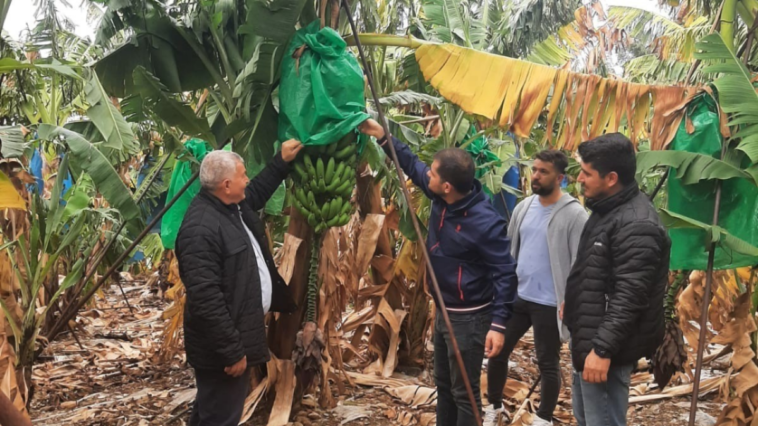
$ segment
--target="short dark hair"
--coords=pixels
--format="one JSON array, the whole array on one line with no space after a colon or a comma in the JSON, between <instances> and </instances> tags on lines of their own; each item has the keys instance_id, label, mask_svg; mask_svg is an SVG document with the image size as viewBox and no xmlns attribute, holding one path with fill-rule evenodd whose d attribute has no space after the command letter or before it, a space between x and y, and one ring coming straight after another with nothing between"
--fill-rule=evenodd
<instances>
[{"instance_id":1,"label":"short dark hair","mask_svg":"<svg viewBox=\"0 0 758 426\"><path fill-rule=\"evenodd\" d=\"M449 183L455 188L457 192L465 194L471 190L475 176L475 166L471 155L467 152L459 148L447 148L438 152L434 155L434 159L438 161L438 166L437 173L443 181Z\"/></svg>"},{"instance_id":2,"label":"short dark hair","mask_svg":"<svg viewBox=\"0 0 758 426\"><path fill-rule=\"evenodd\" d=\"M562 152L558 150L550 149L541 151L536 154L535 158L545 162L552 163L555 169L558 174L565 174L566 169L568 166L568 157Z\"/></svg>"},{"instance_id":3,"label":"short dark hair","mask_svg":"<svg viewBox=\"0 0 758 426\"><path fill-rule=\"evenodd\" d=\"M594 169L598 171L601 177L605 177L609 172L616 172L619 177L621 184L625 186L631 184L635 181L636 167L636 160L634 144L625 136L619 133L610 133L598 137L589 141L581 143L578 148L578 152L582 162L590 164Z\"/></svg>"}]
</instances>

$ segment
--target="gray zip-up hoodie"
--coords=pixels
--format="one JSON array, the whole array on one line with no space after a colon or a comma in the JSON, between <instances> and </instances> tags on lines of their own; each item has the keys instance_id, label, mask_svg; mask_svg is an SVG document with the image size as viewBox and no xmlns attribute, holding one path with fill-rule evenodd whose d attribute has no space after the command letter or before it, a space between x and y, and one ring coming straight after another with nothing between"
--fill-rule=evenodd
<instances>
[{"instance_id":1,"label":"gray zip-up hoodie","mask_svg":"<svg viewBox=\"0 0 758 426\"><path fill-rule=\"evenodd\" d=\"M556 204L548 220L548 243L549 259L554 285L556 298L559 308L564 301L566 284L571 268L577 256L577 252L580 239L588 214L579 201L567 194L563 194ZM539 202L537 194L525 199L516 206L509 225L508 234L512 241L511 248L512 256L518 261L520 245L520 228L532 202ZM566 342L569 338L569 330L563 325L558 312L557 319L561 340Z\"/></svg>"}]
</instances>

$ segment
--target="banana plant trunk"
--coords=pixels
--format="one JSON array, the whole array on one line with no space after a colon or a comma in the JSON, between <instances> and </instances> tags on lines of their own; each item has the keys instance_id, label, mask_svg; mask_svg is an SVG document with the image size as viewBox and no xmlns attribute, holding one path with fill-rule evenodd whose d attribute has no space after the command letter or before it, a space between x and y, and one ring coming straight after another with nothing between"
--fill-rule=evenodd
<instances>
[{"instance_id":1,"label":"banana plant trunk","mask_svg":"<svg viewBox=\"0 0 758 426\"><path fill-rule=\"evenodd\" d=\"M720 21L721 26L720 33L724 42L730 51L735 52L734 39L735 33L734 33L736 14L737 16L737 10L738 0L725 0L723 6Z\"/></svg>"},{"instance_id":2,"label":"banana plant trunk","mask_svg":"<svg viewBox=\"0 0 758 426\"><path fill-rule=\"evenodd\" d=\"M309 270L309 263L305 260L310 258L312 231L306 220L295 208L291 208L288 233L302 240L295 257L300 260L295 263L292 277L289 284L290 293L298 306L297 311L291 314L284 314L273 320L269 326L268 337L269 348L279 359L291 359L295 346L297 333L301 328L304 320L307 307L306 298L307 294Z\"/></svg>"},{"instance_id":3,"label":"banana plant trunk","mask_svg":"<svg viewBox=\"0 0 758 426\"><path fill-rule=\"evenodd\" d=\"M357 200L362 220L369 214L384 214L382 207L381 184L376 182L371 173L365 173L367 169L367 163L363 163L359 168L357 182ZM394 254L392 248L389 231L385 226L379 236L372 260L383 255L394 260ZM402 296L396 287L390 284L384 297L393 310L402 308ZM375 285L384 285L389 283L385 278L385 274L372 264L371 273L372 280ZM361 347L361 341L367 326L361 324L356 330L351 341L352 346L356 348ZM355 353L345 350L342 357L346 363L353 359ZM380 338L376 335L378 327L374 327L371 332L370 341L373 342ZM378 307L382 296L377 296L370 299L374 307Z\"/></svg>"}]
</instances>

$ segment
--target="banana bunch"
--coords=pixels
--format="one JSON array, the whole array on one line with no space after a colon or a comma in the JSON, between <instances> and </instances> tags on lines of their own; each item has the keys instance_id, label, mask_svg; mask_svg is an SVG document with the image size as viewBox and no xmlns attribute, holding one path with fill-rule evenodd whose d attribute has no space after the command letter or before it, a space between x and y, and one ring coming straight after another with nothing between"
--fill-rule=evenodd
<instances>
[{"instance_id":1,"label":"banana bunch","mask_svg":"<svg viewBox=\"0 0 758 426\"><path fill-rule=\"evenodd\" d=\"M330 227L343 226L349 222L352 212L352 204L350 200L356 181L356 136L355 132L350 132L337 142L322 146L314 147L306 147L293 163L294 170L293 177L293 204L303 216L307 218L309 225L315 229L316 233L320 233Z\"/></svg>"}]
</instances>

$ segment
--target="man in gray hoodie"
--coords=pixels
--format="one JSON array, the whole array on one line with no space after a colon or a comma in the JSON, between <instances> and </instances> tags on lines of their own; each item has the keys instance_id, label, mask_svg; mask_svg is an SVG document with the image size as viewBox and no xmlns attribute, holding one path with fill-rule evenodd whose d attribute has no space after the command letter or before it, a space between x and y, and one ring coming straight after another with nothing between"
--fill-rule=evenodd
<instances>
[{"instance_id":1,"label":"man in gray hoodie","mask_svg":"<svg viewBox=\"0 0 758 426\"><path fill-rule=\"evenodd\" d=\"M511 249L513 257L517 260L518 295L513 308L513 315L506 325L504 346L500 354L488 362L488 398L492 405L486 409L484 426L495 426L502 412L503 390L507 379L508 359L517 343L530 327L534 327L534 336L537 359L541 374L541 402L533 424L541 426L552 424L552 414L557 403L561 384L560 365L561 342L569 339L568 331L562 323L559 310L564 300L567 277L576 256L579 242L588 214L576 199L562 192L560 185L564 178L569 159L562 152L555 150L546 150L537 154L532 169L532 195L517 205L509 225L508 234L512 241Z\"/></svg>"}]
</instances>

